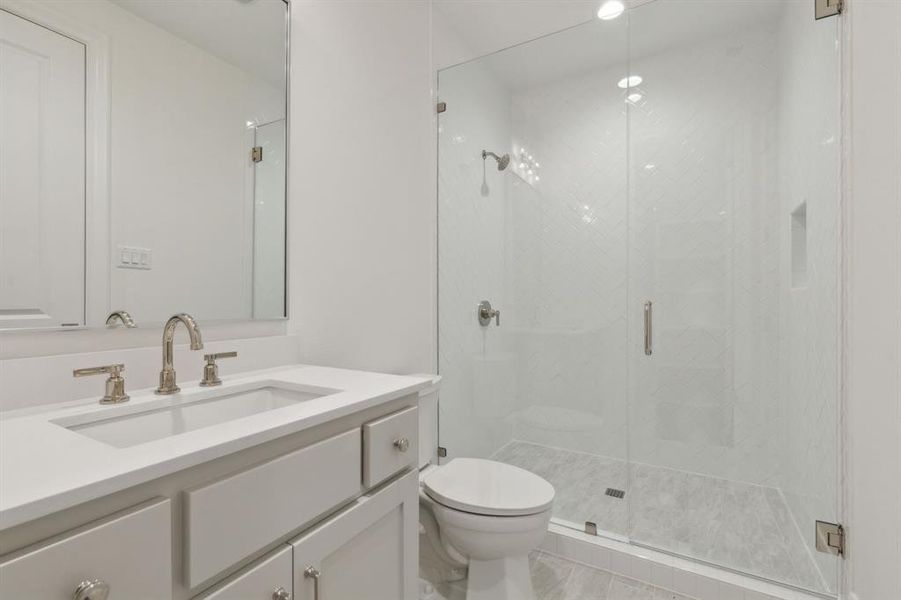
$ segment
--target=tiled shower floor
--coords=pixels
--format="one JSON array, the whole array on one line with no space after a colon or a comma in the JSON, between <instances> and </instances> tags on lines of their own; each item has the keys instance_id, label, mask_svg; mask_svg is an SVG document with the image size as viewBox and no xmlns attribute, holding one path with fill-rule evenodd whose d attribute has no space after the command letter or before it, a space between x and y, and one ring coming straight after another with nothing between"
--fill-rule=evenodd
<instances>
[{"instance_id":1,"label":"tiled shower floor","mask_svg":"<svg viewBox=\"0 0 901 600\"><path fill-rule=\"evenodd\" d=\"M779 490L771 488L642 464L633 464L631 486L627 487L626 463L621 460L513 440L502 448L491 458L527 469L547 479L557 490L554 517L577 524L593 520L600 529L629 538L634 542L818 592L829 592L791 516ZM605 495L607 488L625 489L626 497L618 499ZM629 526L629 505L633 514L631 532Z\"/></svg>"}]
</instances>

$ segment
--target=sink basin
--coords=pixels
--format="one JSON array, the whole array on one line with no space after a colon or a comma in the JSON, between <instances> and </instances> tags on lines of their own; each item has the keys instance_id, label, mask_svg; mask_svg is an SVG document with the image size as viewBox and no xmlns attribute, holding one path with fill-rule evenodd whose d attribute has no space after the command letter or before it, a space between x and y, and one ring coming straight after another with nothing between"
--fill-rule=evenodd
<instances>
[{"instance_id":1,"label":"sink basin","mask_svg":"<svg viewBox=\"0 0 901 600\"><path fill-rule=\"evenodd\" d=\"M70 430L115 447L124 448L185 433L261 413L283 408L338 392L330 389L295 386L287 387L266 384L252 389L203 391L188 397L168 398L142 405L122 406L113 417L108 410L71 418L52 421Z\"/></svg>"}]
</instances>

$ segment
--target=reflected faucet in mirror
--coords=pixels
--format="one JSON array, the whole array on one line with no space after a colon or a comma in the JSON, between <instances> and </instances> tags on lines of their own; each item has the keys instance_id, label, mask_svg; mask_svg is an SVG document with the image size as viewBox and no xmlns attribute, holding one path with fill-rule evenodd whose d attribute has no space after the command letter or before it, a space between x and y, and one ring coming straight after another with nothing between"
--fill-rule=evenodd
<instances>
[{"instance_id":1,"label":"reflected faucet in mirror","mask_svg":"<svg viewBox=\"0 0 901 600\"><path fill-rule=\"evenodd\" d=\"M123 310L117 310L110 313L106 319L105 324L111 327L118 327L117 321L118 321L127 328L136 328L137 326L129 313Z\"/></svg>"},{"instance_id":2,"label":"reflected faucet in mirror","mask_svg":"<svg viewBox=\"0 0 901 600\"><path fill-rule=\"evenodd\" d=\"M179 323L184 323L190 338L190 350L197 350L204 349L200 330L195 320L190 314L180 313L171 317L164 326L162 340L162 369L160 373L160 383L155 394L164 395L173 394L180 390L176 382L176 373L173 367L174 354L173 341L175 330Z\"/></svg>"}]
</instances>

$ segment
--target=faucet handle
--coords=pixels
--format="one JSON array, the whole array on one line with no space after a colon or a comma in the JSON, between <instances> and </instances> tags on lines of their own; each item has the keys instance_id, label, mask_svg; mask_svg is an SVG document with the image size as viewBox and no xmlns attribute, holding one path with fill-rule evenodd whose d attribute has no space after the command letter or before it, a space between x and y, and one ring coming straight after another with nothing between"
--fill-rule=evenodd
<instances>
[{"instance_id":1,"label":"faucet handle","mask_svg":"<svg viewBox=\"0 0 901 600\"><path fill-rule=\"evenodd\" d=\"M203 378L199 385L206 387L221 385L222 381L218 375L218 367L216 360L220 359L237 357L238 353L235 351L225 352L203 355L206 362L204 366Z\"/></svg>"},{"instance_id":2,"label":"faucet handle","mask_svg":"<svg viewBox=\"0 0 901 600\"><path fill-rule=\"evenodd\" d=\"M73 371L73 377L81 377L102 374L109 374L106 382L105 395L98 401L102 404L112 404L125 402L129 400L129 396L125 392L125 379L121 376L121 372L125 370L125 365L120 363L95 367L77 369Z\"/></svg>"}]
</instances>

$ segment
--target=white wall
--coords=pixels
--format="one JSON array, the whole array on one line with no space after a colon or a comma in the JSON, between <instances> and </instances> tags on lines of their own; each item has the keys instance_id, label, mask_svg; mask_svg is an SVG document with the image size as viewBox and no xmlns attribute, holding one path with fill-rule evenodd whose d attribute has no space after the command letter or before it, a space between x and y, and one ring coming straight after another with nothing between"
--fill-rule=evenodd
<instances>
[{"instance_id":1,"label":"white wall","mask_svg":"<svg viewBox=\"0 0 901 600\"><path fill-rule=\"evenodd\" d=\"M336 2L301 0L292 3L292 39L291 148L289 229L290 233L291 329L301 334L302 356L307 362L401 373L434 371L435 256L434 109L430 96L429 7L427 0L400 2L385 0Z\"/></svg>"},{"instance_id":2,"label":"white wall","mask_svg":"<svg viewBox=\"0 0 901 600\"><path fill-rule=\"evenodd\" d=\"M846 271L847 275L846 422L848 474L845 484L848 501L849 565L848 591L858 600L882 600L901 597L901 407L901 169L901 15L901 3L891 0L854 0L849 3L850 45L850 108L851 130Z\"/></svg>"}]
</instances>

